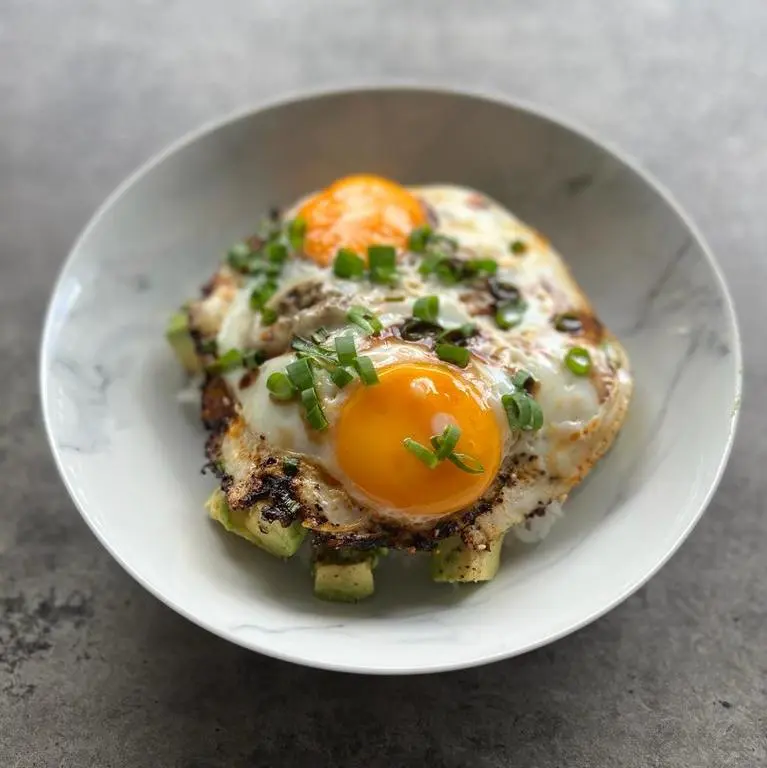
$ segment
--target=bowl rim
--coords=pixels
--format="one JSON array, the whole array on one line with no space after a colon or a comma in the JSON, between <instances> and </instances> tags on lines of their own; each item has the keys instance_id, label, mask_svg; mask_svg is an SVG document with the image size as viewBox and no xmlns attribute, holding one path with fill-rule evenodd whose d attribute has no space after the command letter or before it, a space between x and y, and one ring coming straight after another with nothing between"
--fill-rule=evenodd
<instances>
[{"instance_id":1,"label":"bowl rim","mask_svg":"<svg viewBox=\"0 0 767 768\"><path fill-rule=\"evenodd\" d=\"M615 608L655 576L685 541L708 507L720 483L731 454L740 416L743 381L742 342L735 306L722 270L705 238L695 223L665 185L631 156L579 124L531 101L511 96L496 89L451 87L423 82L393 80L377 83L286 90L281 96L257 101L205 122L164 146L136 168L108 194L79 232L58 272L47 302L38 357L38 383L41 409L47 440L59 474L70 497L81 516L97 539L122 568L146 590L183 617L215 635L242 647L273 658L315 668L347 673L385 675L426 674L476 667L519 656L558 640L586 626ZM76 490L55 442L50 411L47 360L55 329L54 306L69 271L73 269L82 244L124 193L168 158L204 137L241 120L249 119L259 113L296 103L338 96L362 95L383 92L426 93L470 99L520 111L546 121L566 130L610 155L632 171L662 199L676 215L698 244L714 276L717 287L724 299L724 312L730 324L735 380L732 414L726 441L715 473L697 511L654 567L621 590L613 599L574 622L522 647L426 665L405 665L387 668L303 659L299 653L284 652L277 646L269 646L250 637L238 636L224 627L217 627L166 596L117 552L91 516Z\"/></svg>"}]
</instances>

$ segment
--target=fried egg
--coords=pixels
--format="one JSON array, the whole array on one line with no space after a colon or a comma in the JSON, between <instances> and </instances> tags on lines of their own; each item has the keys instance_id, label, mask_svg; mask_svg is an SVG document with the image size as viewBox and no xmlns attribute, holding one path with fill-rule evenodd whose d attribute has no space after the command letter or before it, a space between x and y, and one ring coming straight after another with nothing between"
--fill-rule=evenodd
<instances>
[{"instance_id":1,"label":"fried egg","mask_svg":"<svg viewBox=\"0 0 767 768\"><path fill-rule=\"evenodd\" d=\"M632 388L625 351L594 316L593 309L547 241L495 202L473 190L452 186L403 187L380 177L358 175L339 180L299 201L285 213L285 220L301 219L305 228L302 249L287 261L269 305L275 315L268 324L250 305L256 280L223 268L188 312L199 337L215 340L219 354L228 350L260 350L268 359L255 371L234 370L224 374L224 396L217 377L208 379L206 389L218 406L227 399L220 418L204 418L213 431L207 452L220 467L229 504L236 510L260 495L288 457L298 465L291 487L303 525L341 543L377 542L411 549L458 530L466 540L481 543L558 507L610 445L623 420ZM313 429L296 399L281 403L271 395L266 382L296 359L290 340L310 335L322 327L328 349L339 335L354 334L358 354L370 358L379 382L368 386L358 378L339 389L323 369L315 370L315 391L328 428ZM402 327L412 318L415 302L422 296L437 296L439 313L434 322L446 330L472 324L477 331L465 344L470 356L464 368L439 358L432 339L403 339ZM485 260L496 265L492 276L446 283L422 270L423 256L408 247L410 233L427 224L456 248L453 258L458 265ZM369 247L384 244L397 248L396 285L338 278L331 267L339 248L351 249L364 260ZM456 450L471 457L483 471L470 473L448 460L431 467L403 445L409 439L425 447L450 424L461 429ZM544 415L542 427L533 431L513 428L503 398L515 392L514 375L525 370L534 380L534 397ZM371 336L348 324L348 311L360 304L378 317L384 330ZM504 324L497 317L505 293L517 295L520 316ZM573 349L589 356L588 372L567 365Z\"/></svg>"}]
</instances>

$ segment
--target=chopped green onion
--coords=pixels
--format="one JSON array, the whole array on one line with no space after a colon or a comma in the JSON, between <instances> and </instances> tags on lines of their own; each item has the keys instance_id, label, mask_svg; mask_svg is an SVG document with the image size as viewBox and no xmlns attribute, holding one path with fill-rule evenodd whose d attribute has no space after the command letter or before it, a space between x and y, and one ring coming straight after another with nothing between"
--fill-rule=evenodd
<instances>
[{"instance_id":1,"label":"chopped green onion","mask_svg":"<svg viewBox=\"0 0 767 768\"><path fill-rule=\"evenodd\" d=\"M533 424L532 413L531 398L525 392L516 392L509 394L502 395L502 404L505 410L508 422L511 429L529 430Z\"/></svg>"},{"instance_id":2,"label":"chopped green onion","mask_svg":"<svg viewBox=\"0 0 767 768\"><path fill-rule=\"evenodd\" d=\"M408 239L408 247L410 251L417 253L423 253L426 249L428 243L432 236L433 232L432 228L427 225L413 229Z\"/></svg>"},{"instance_id":3,"label":"chopped green onion","mask_svg":"<svg viewBox=\"0 0 767 768\"><path fill-rule=\"evenodd\" d=\"M466 323L457 327L443 331L438 337L438 341L443 342L447 342L461 346L465 344L468 339L477 334L477 327L471 323Z\"/></svg>"},{"instance_id":4,"label":"chopped green onion","mask_svg":"<svg viewBox=\"0 0 767 768\"><path fill-rule=\"evenodd\" d=\"M527 391L529 384L535 381L531 373L524 369L520 369L512 376L511 381L515 388Z\"/></svg>"},{"instance_id":5,"label":"chopped green onion","mask_svg":"<svg viewBox=\"0 0 767 768\"><path fill-rule=\"evenodd\" d=\"M377 334L383 329L383 325L376 314L362 306L358 305L354 305L349 310L346 316L348 320L358 326L367 334Z\"/></svg>"},{"instance_id":6,"label":"chopped green onion","mask_svg":"<svg viewBox=\"0 0 767 768\"><path fill-rule=\"evenodd\" d=\"M236 349L230 349L206 367L207 372L215 375L222 374L235 369L241 367L243 363L242 353Z\"/></svg>"},{"instance_id":7,"label":"chopped green onion","mask_svg":"<svg viewBox=\"0 0 767 768\"><path fill-rule=\"evenodd\" d=\"M583 325L579 316L574 313L564 313L555 317L554 324L557 331L568 333L578 333L583 329Z\"/></svg>"},{"instance_id":8,"label":"chopped green onion","mask_svg":"<svg viewBox=\"0 0 767 768\"><path fill-rule=\"evenodd\" d=\"M564 362L571 372L582 377L588 375L591 369L591 359L588 351L582 347L573 347L567 353L565 357Z\"/></svg>"},{"instance_id":9,"label":"chopped green onion","mask_svg":"<svg viewBox=\"0 0 767 768\"><path fill-rule=\"evenodd\" d=\"M282 468L284 473L289 476L294 476L297 474L299 467L299 462L296 458L292 457L284 457L282 464Z\"/></svg>"},{"instance_id":10,"label":"chopped green onion","mask_svg":"<svg viewBox=\"0 0 767 768\"><path fill-rule=\"evenodd\" d=\"M467 348L444 342L438 342L435 347L435 351L438 358L446 362L452 363L462 368L466 367L470 358L470 353Z\"/></svg>"},{"instance_id":11,"label":"chopped green onion","mask_svg":"<svg viewBox=\"0 0 767 768\"><path fill-rule=\"evenodd\" d=\"M298 251L302 249L307 227L307 221L301 217L297 217L290 221L287 228L288 239L293 250Z\"/></svg>"},{"instance_id":12,"label":"chopped green onion","mask_svg":"<svg viewBox=\"0 0 767 768\"><path fill-rule=\"evenodd\" d=\"M217 351L217 340L213 338L203 340L199 344L199 350L201 354L211 354L215 355Z\"/></svg>"},{"instance_id":13,"label":"chopped green onion","mask_svg":"<svg viewBox=\"0 0 767 768\"><path fill-rule=\"evenodd\" d=\"M430 250L444 257L446 256L453 255L457 252L459 245L458 241L454 238L443 234L434 234L430 240Z\"/></svg>"},{"instance_id":14,"label":"chopped green onion","mask_svg":"<svg viewBox=\"0 0 767 768\"><path fill-rule=\"evenodd\" d=\"M443 261L444 257L439 254L427 254L421 262L419 269L419 273L423 276L427 276L433 273L438 265Z\"/></svg>"},{"instance_id":15,"label":"chopped green onion","mask_svg":"<svg viewBox=\"0 0 767 768\"><path fill-rule=\"evenodd\" d=\"M413 318L408 318L401 327L400 334L402 339L408 341L415 341L420 340L428 336L439 334L443 329L439 324Z\"/></svg>"},{"instance_id":16,"label":"chopped green onion","mask_svg":"<svg viewBox=\"0 0 767 768\"><path fill-rule=\"evenodd\" d=\"M359 356L355 358L354 365L363 384L370 386L378 383L379 380L375 368L371 359L366 356Z\"/></svg>"},{"instance_id":17,"label":"chopped green onion","mask_svg":"<svg viewBox=\"0 0 767 768\"><path fill-rule=\"evenodd\" d=\"M448 457L453 451L461 435L461 431L459 427L455 425L448 425L440 435L431 437L431 443L435 450L436 458L441 461Z\"/></svg>"},{"instance_id":18,"label":"chopped green onion","mask_svg":"<svg viewBox=\"0 0 767 768\"><path fill-rule=\"evenodd\" d=\"M276 292L277 288L277 284L271 280L266 280L255 287L251 293L250 298L250 307L254 310L262 310L268 301Z\"/></svg>"},{"instance_id":19,"label":"chopped green onion","mask_svg":"<svg viewBox=\"0 0 767 768\"><path fill-rule=\"evenodd\" d=\"M251 351L244 353L242 357L243 366L249 369L257 368L266 360L264 353L260 350L251 350Z\"/></svg>"},{"instance_id":20,"label":"chopped green onion","mask_svg":"<svg viewBox=\"0 0 767 768\"><path fill-rule=\"evenodd\" d=\"M347 367L338 366L330 371L329 376L337 388L342 389L352 381L354 377Z\"/></svg>"},{"instance_id":21,"label":"chopped green onion","mask_svg":"<svg viewBox=\"0 0 767 768\"><path fill-rule=\"evenodd\" d=\"M389 284L393 282L396 277L396 252L394 247L381 245L368 246L368 262L370 273L370 280L376 283Z\"/></svg>"},{"instance_id":22,"label":"chopped green onion","mask_svg":"<svg viewBox=\"0 0 767 768\"><path fill-rule=\"evenodd\" d=\"M314 388L306 388L301 393L301 398L306 414L307 420L312 428L319 431L323 430L328 427L328 422L321 408L317 394Z\"/></svg>"},{"instance_id":23,"label":"chopped green onion","mask_svg":"<svg viewBox=\"0 0 767 768\"><path fill-rule=\"evenodd\" d=\"M288 249L283 243L277 242L272 242L267 245L265 251L267 259L273 264L282 265L288 257Z\"/></svg>"},{"instance_id":24,"label":"chopped green onion","mask_svg":"<svg viewBox=\"0 0 767 768\"><path fill-rule=\"evenodd\" d=\"M261 310L261 321L262 325L267 326L274 324L278 318L278 314L276 310L270 307L266 307Z\"/></svg>"},{"instance_id":25,"label":"chopped green onion","mask_svg":"<svg viewBox=\"0 0 767 768\"><path fill-rule=\"evenodd\" d=\"M252 252L250 247L244 242L238 242L231 247L227 255L228 264L234 269L239 271L243 271L247 269L248 263Z\"/></svg>"},{"instance_id":26,"label":"chopped green onion","mask_svg":"<svg viewBox=\"0 0 767 768\"><path fill-rule=\"evenodd\" d=\"M521 294L519 290L514 284L501 280L494 276L491 276L488 281L488 287L494 298L501 302L508 302L515 303L521 301Z\"/></svg>"},{"instance_id":27,"label":"chopped green onion","mask_svg":"<svg viewBox=\"0 0 767 768\"><path fill-rule=\"evenodd\" d=\"M333 265L333 271L335 276L345 279L355 279L363 276L365 269L365 261L352 250L347 248L340 248L337 253Z\"/></svg>"},{"instance_id":28,"label":"chopped green onion","mask_svg":"<svg viewBox=\"0 0 767 768\"><path fill-rule=\"evenodd\" d=\"M292 349L297 352L297 356L308 357L317 362L325 368L336 365L337 361L332 353L318 344L302 337L294 337L291 342Z\"/></svg>"},{"instance_id":29,"label":"chopped green onion","mask_svg":"<svg viewBox=\"0 0 767 768\"><path fill-rule=\"evenodd\" d=\"M450 258L441 258L434 267L433 272L443 284L452 285L457 283L461 280L462 272L460 265Z\"/></svg>"},{"instance_id":30,"label":"chopped green onion","mask_svg":"<svg viewBox=\"0 0 767 768\"><path fill-rule=\"evenodd\" d=\"M254 258L248 265L247 272L254 275L259 274L273 279L280 276L282 269L282 264L274 262L266 262L259 258L257 259Z\"/></svg>"},{"instance_id":31,"label":"chopped green onion","mask_svg":"<svg viewBox=\"0 0 767 768\"><path fill-rule=\"evenodd\" d=\"M511 242L509 247L512 253L520 255L526 252L528 248L527 244L523 241L518 239Z\"/></svg>"},{"instance_id":32,"label":"chopped green onion","mask_svg":"<svg viewBox=\"0 0 767 768\"><path fill-rule=\"evenodd\" d=\"M311 335L311 340L317 344L321 344L329 338L330 334L327 328L321 326L314 331Z\"/></svg>"},{"instance_id":33,"label":"chopped green onion","mask_svg":"<svg viewBox=\"0 0 767 768\"><path fill-rule=\"evenodd\" d=\"M403 443L404 447L427 466L431 469L435 468L439 462L436 455L426 447L411 438L404 438Z\"/></svg>"},{"instance_id":34,"label":"chopped green onion","mask_svg":"<svg viewBox=\"0 0 767 768\"><path fill-rule=\"evenodd\" d=\"M520 390L502 396L502 404L505 410L510 428L513 430L536 431L543 426L543 412L537 401L524 390Z\"/></svg>"},{"instance_id":35,"label":"chopped green onion","mask_svg":"<svg viewBox=\"0 0 767 768\"><path fill-rule=\"evenodd\" d=\"M532 413L530 431L536 431L542 428L544 419L542 408L535 399L531 397L530 402Z\"/></svg>"},{"instance_id":36,"label":"chopped green onion","mask_svg":"<svg viewBox=\"0 0 767 768\"><path fill-rule=\"evenodd\" d=\"M527 306L525 302L520 301L514 302L506 302L499 305L496 310L495 319L497 326L504 330L508 330L518 325L522 322Z\"/></svg>"},{"instance_id":37,"label":"chopped green onion","mask_svg":"<svg viewBox=\"0 0 767 768\"><path fill-rule=\"evenodd\" d=\"M451 453L447 458L457 467L463 471L472 474L480 474L484 472L484 467L478 459L467 454L459 453Z\"/></svg>"},{"instance_id":38,"label":"chopped green onion","mask_svg":"<svg viewBox=\"0 0 767 768\"><path fill-rule=\"evenodd\" d=\"M465 269L470 276L486 274L487 275L492 275L496 273L498 268L498 265L496 261L492 259L470 259L465 262Z\"/></svg>"},{"instance_id":39,"label":"chopped green onion","mask_svg":"<svg viewBox=\"0 0 767 768\"><path fill-rule=\"evenodd\" d=\"M413 306L413 316L418 319L428 322L436 322L439 314L439 298L435 295L423 296L417 299Z\"/></svg>"},{"instance_id":40,"label":"chopped green onion","mask_svg":"<svg viewBox=\"0 0 767 768\"><path fill-rule=\"evenodd\" d=\"M335 344L336 354L341 365L353 365L357 355L354 337L350 334L336 337Z\"/></svg>"},{"instance_id":41,"label":"chopped green onion","mask_svg":"<svg viewBox=\"0 0 767 768\"><path fill-rule=\"evenodd\" d=\"M304 357L287 365L285 370L288 377L294 388L300 391L313 388L314 384L314 378L309 361Z\"/></svg>"},{"instance_id":42,"label":"chopped green onion","mask_svg":"<svg viewBox=\"0 0 767 768\"><path fill-rule=\"evenodd\" d=\"M292 399L296 393L296 391L287 375L279 370L270 374L266 382L266 386L271 395L276 399L286 401Z\"/></svg>"}]
</instances>

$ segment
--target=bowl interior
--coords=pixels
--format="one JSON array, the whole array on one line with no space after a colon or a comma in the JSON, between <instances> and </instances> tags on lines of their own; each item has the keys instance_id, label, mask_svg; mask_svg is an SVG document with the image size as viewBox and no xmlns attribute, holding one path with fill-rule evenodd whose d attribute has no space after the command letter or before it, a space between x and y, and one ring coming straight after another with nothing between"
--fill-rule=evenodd
<instances>
[{"instance_id":1,"label":"bowl interior","mask_svg":"<svg viewBox=\"0 0 767 768\"><path fill-rule=\"evenodd\" d=\"M178 144L144 169L108 200L77 243L58 283L48 317L41 356L43 405L50 438L64 479L83 516L116 558L149 589L189 618L230 639L266 653L312 665L358 671L424 671L460 667L516 654L562 635L604 612L634 590L664 562L699 517L717 480L732 437L740 378L737 330L725 288L703 245L668 200L630 166L582 135L534 113L477 97L428 91L382 90L318 96L246 115ZM204 435L194 406L176 401L183 378L162 336L168 312L197 291L229 244L249 233L263 211L356 170L377 172L407 183L449 182L488 192L546 235L565 258L606 324L624 341L632 360L637 389L626 424L613 450L566 503L566 515L541 545L509 545L497 580L480 587L451 588L430 583L423 558L389 557L376 572L377 596L355 607L326 604L314 599L306 566L276 561L222 532L206 519L202 506L214 482L201 474Z\"/></svg>"}]
</instances>

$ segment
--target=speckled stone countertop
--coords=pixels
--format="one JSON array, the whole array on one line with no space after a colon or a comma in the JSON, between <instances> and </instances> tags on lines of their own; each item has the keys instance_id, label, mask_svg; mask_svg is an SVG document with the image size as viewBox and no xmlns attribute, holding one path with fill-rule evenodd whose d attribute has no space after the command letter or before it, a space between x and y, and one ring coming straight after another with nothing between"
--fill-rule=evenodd
<instances>
[{"instance_id":1,"label":"speckled stone countertop","mask_svg":"<svg viewBox=\"0 0 767 768\"><path fill-rule=\"evenodd\" d=\"M647 0L642 3L562 2L342 0L309 4L295 0L102 3L97 0L8 0L0 5L0 370L4 384L0 412L0 766L174 766L192 768L255 766L533 766L537 767L767 766L767 517L767 441L759 389L767 384L767 353L764 346L767 224L767 109L767 6L757 2ZM496 91L531 100L575 120L637 158L678 196L717 252L737 302L745 347L745 400L732 460L709 511L679 553L648 585L603 619L550 647L489 667L429 677L365 679L298 668L236 648L185 621L141 589L113 562L81 521L56 474L43 434L37 396L37 347L46 299L67 250L96 205L132 168L179 134L232 109L305 87L350 85L384 81L415 81Z\"/></svg>"}]
</instances>

